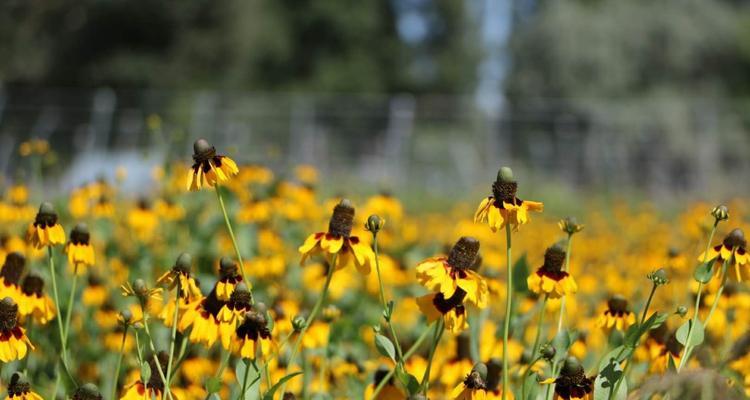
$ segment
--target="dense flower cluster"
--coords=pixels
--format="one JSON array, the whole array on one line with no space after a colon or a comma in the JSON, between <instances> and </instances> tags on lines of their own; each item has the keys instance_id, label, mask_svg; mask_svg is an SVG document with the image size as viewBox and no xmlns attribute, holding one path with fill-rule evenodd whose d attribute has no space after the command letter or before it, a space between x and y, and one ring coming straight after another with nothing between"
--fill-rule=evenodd
<instances>
[{"instance_id":1,"label":"dense flower cluster","mask_svg":"<svg viewBox=\"0 0 750 400\"><path fill-rule=\"evenodd\" d=\"M391 193L325 198L318 186L326 182L311 165L299 166L282 175L260 165L239 165L202 138L193 145L194 155L154 169L155 186L134 197L120 188L121 180L100 179L36 206L44 194L20 181L4 187L0 209L0 361L5 363L3 387L9 399L154 399L259 398L274 391L276 398L406 399L586 399L637 396L657 379L692 371L713 371L722 377L710 389L723 398L750 394L750 294L746 284L750 263L744 231L747 208L739 201L723 206L693 204L675 218L665 218L648 204L638 209L615 202L607 212L589 211L575 218L554 216L555 199L543 203L517 197L525 189L508 168L501 168L475 212L462 205L447 213L411 212ZM18 151L26 157L50 151L43 142L30 142ZM678 390L665 384L658 390L675 398Z\"/></svg>"}]
</instances>

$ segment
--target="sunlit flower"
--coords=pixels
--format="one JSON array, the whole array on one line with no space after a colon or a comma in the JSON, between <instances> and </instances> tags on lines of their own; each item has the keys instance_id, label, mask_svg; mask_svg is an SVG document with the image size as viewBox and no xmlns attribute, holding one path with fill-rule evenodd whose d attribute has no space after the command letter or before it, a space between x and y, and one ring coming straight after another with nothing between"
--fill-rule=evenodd
<instances>
[{"instance_id":1,"label":"sunlit flower","mask_svg":"<svg viewBox=\"0 0 750 400\"><path fill-rule=\"evenodd\" d=\"M40 206L34 222L30 225L27 231L27 241L36 248L39 249L49 246L61 245L65 243L65 233L62 227L58 222L58 217L51 203L47 202L43 202Z\"/></svg>"},{"instance_id":2,"label":"sunlit flower","mask_svg":"<svg viewBox=\"0 0 750 400\"><path fill-rule=\"evenodd\" d=\"M540 295L547 295L551 298L558 298L565 295L574 294L577 290L577 285L572 276L562 269L566 254L561 245L557 244L548 248L545 253L544 260L544 264L527 278L527 285L531 291Z\"/></svg>"},{"instance_id":3,"label":"sunlit flower","mask_svg":"<svg viewBox=\"0 0 750 400\"><path fill-rule=\"evenodd\" d=\"M473 270L480 246L478 241L471 237L461 237L452 248L448 257L439 257L427 259L418 264L416 269L418 282L430 290L438 291L446 298L450 298L459 290L463 292L467 300L480 308L486 308L488 299L488 286L484 279Z\"/></svg>"},{"instance_id":4,"label":"sunlit flower","mask_svg":"<svg viewBox=\"0 0 750 400\"><path fill-rule=\"evenodd\" d=\"M8 384L6 400L44 400L41 396L31 390L31 386L29 382L23 374L19 372L14 372Z\"/></svg>"},{"instance_id":5,"label":"sunlit flower","mask_svg":"<svg viewBox=\"0 0 750 400\"><path fill-rule=\"evenodd\" d=\"M18 306L14 300L9 297L5 297L0 303L0 361L7 363L16 360L23 359L27 354L29 348L34 349L34 347L26 336L25 331L18 323Z\"/></svg>"},{"instance_id":6,"label":"sunlit flower","mask_svg":"<svg viewBox=\"0 0 750 400\"><path fill-rule=\"evenodd\" d=\"M714 271L718 274L721 270L721 266L725 261L729 261L729 267L734 266L737 280L742 282L742 277L741 268L744 268L750 260L750 256L746 250L747 242L745 238L744 233L741 229L734 229L725 237L722 243L709 249L707 253L702 253L697 259L702 262L714 260Z\"/></svg>"},{"instance_id":7,"label":"sunlit flower","mask_svg":"<svg viewBox=\"0 0 750 400\"><path fill-rule=\"evenodd\" d=\"M239 170L235 162L230 158L226 156L216 154L215 148L208 143L205 139L199 139L194 142L194 146L193 164L187 178L187 189L190 191L197 191L204 187L214 187L217 183L220 184L226 182L233 176L238 174Z\"/></svg>"},{"instance_id":8,"label":"sunlit flower","mask_svg":"<svg viewBox=\"0 0 750 400\"><path fill-rule=\"evenodd\" d=\"M516 197L517 187L517 182L513 179L513 175L511 169L504 166L498 173L497 179L492 186L492 190L493 194L482 201L476 211L474 217L474 222L487 222L493 231L504 228L508 223L515 229L528 222L528 212L531 211L539 212L543 211L543 202L525 201Z\"/></svg>"},{"instance_id":9,"label":"sunlit flower","mask_svg":"<svg viewBox=\"0 0 750 400\"><path fill-rule=\"evenodd\" d=\"M345 199L339 202L334 208L329 224L328 232L320 232L310 235L298 249L302 255L301 264L310 256L321 253L329 257L338 253L335 269L340 269L353 262L359 272L368 275L374 262L374 254L371 248L361 241L359 237L351 235L355 211L350 201Z\"/></svg>"},{"instance_id":10,"label":"sunlit flower","mask_svg":"<svg viewBox=\"0 0 750 400\"><path fill-rule=\"evenodd\" d=\"M627 301L623 296L615 295L607 301L607 308L602 315L600 315L597 321L597 326L601 328L610 329L614 328L620 331L624 331L636 322L635 314L629 310Z\"/></svg>"},{"instance_id":11,"label":"sunlit flower","mask_svg":"<svg viewBox=\"0 0 750 400\"><path fill-rule=\"evenodd\" d=\"M107 301L109 290L104 286L100 277L94 273L90 273L88 279L88 284L83 290L81 297L83 304L92 307L99 307Z\"/></svg>"},{"instance_id":12,"label":"sunlit flower","mask_svg":"<svg viewBox=\"0 0 750 400\"><path fill-rule=\"evenodd\" d=\"M150 400L153 398L160 399L165 387L164 382L161 378L159 371L153 356L148 356L147 361L151 372L149 380L144 385L143 381L139 380L126 387L126 391L120 398L120 400ZM169 363L169 355L165 352L159 352L157 357L162 371L166 371ZM174 399L177 400L177 395Z\"/></svg>"},{"instance_id":13,"label":"sunlit flower","mask_svg":"<svg viewBox=\"0 0 750 400\"><path fill-rule=\"evenodd\" d=\"M204 298L189 304L185 312L179 322L178 328L181 332L185 332L188 328L192 328L189 336L189 340L194 343L201 343L210 348L219 338L219 323L216 317L225 303L218 299L216 293L216 288L214 288L209 295Z\"/></svg>"},{"instance_id":14,"label":"sunlit flower","mask_svg":"<svg viewBox=\"0 0 750 400\"><path fill-rule=\"evenodd\" d=\"M20 286L21 277L23 274L25 267L25 258L21 253L13 252L6 256L5 262L0 270L0 298L8 297L15 298L19 298L21 293Z\"/></svg>"},{"instance_id":15,"label":"sunlit flower","mask_svg":"<svg viewBox=\"0 0 750 400\"><path fill-rule=\"evenodd\" d=\"M157 279L157 284L166 285L169 290L177 288L179 283L179 291L178 296L189 301L195 300L201 296L201 292L195 280L191 275L192 257L187 253L181 253L178 257L173 267Z\"/></svg>"},{"instance_id":16,"label":"sunlit flower","mask_svg":"<svg viewBox=\"0 0 750 400\"><path fill-rule=\"evenodd\" d=\"M228 302L223 305L216 317L219 324L219 330L222 344L225 349L230 349L231 341L240 322L245 316L246 313L252 311L252 297L246 286L242 282L235 287L230 297Z\"/></svg>"},{"instance_id":17,"label":"sunlit flower","mask_svg":"<svg viewBox=\"0 0 750 400\"><path fill-rule=\"evenodd\" d=\"M153 210L148 200L144 198L140 198L135 207L130 208L127 215L127 223L137 238L142 241L148 241L152 238L159 223L158 216Z\"/></svg>"},{"instance_id":18,"label":"sunlit flower","mask_svg":"<svg viewBox=\"0 0 750 400\"><path fill-rule=\"evenodd\" d=\"M555 400L589 400L593 399L594 380L586 376L583 368L579 361L574 357L568 357L565 362L557 378L550 378L540 383L545 384L555 384Z\"/></svg>"},{"instance_id":19,"label":"sunlit flower","mask_svg":"<svg viewBox=\"0 0 750 400\"><path fill-rule=\"evenodd\" d=\"M70 233L70 239L64 248L68 258L68 263L71 273L83 274L88 266L93 266L95 263L95 255L93 246L90 243L90 234L86 224L78 223Z\"/></svg>"},{"instance_id":20,"label":"sunlit flower","mask_svg":"<svg viewBox=\"0 0 750 400\"><path fill-rule=\"evenodd\" d=\"M31 316L40 324L45 325L56 316L57 311L54 302L51 297L45 294L43 290L44 286L44 280L39 276L33 273L29 273L23 280L21 287L21 295L18 302L19 310L19 314L23 316Z\"/></svg>"},{"instance_id":21,"label":"sunlit flower","mask_svg":"<svg viewBox=\"0 0 750 400\"><path fill-rule=\"evenodd\" d=\"M364 399L371 400L404 400L408 397L395 385L394 377L390 377L376 397L373 397L375 390L385 378L390 371L384 367L380 367L374 372L373 382L366 387L364 395Z\"/></svg>"},{"instance_id":22,"label":"sunlit flower","mask_svg":"<svg viewBox=\"0 0 750 400\"><path fill-rule=\"evenodd\" d=\"M241 322L236 329L236 335L233 340L231 346L232 352L237 353L243 358L255 359L258 354L265 356L270 354L273 345L271 333L267 326L267 320L265 314L261 312L253 310L245 314Z\"/></svg>"},{"instance_id":23,"label":"sunlit flower","mask_svg":"<svg viewBox=\"0 0 750 400\"><path fill-rule=\"evenodd\" d=\"M237 285L243 281L243 279L239 272L239 269L237 263L229 257L221 257L219 264L219 279L215 287L216 295L219 300L224 301L228 301L230 298L232 293ZM245 283L248 288L251 288L250 283Z\"/></svg>"}]
</instances>

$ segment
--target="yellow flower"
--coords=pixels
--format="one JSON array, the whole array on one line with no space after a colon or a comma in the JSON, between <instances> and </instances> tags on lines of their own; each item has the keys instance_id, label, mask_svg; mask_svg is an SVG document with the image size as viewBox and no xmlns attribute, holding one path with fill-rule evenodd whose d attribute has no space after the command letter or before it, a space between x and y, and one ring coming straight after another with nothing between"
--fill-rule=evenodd
<instances>
[{"instance_id":1,"label":"yellow flower","mask_svg":"<svg viewBox=\"0 0 750 400\"><path fill-rule=\"evenodd\" d=\"M430 290L439 291L446 300L457 294L463 303L463 298L480 308L484 308L488 305L489 292L487 283L479 274L472 270L475 266L480 244L474 237L461 237L453 247L448 257L439 257L427 259L416 266L418 282Z\"/></svg>"},{"instance_id":2,"label":"yellow flower","mask_svg":"<svg viewBox=\"0 0 750 400\"><path fill-rule=\"evenodd\" d=\"M488 398L486 378L487 379L488 370L486 365L482 363L478 363L473 367L471 371L459 385L455 387L450 397L455 400L485 400Z\"/></svg>"},{"instance_id":3,"label":"yellow flower","mask_svg":"<svg viewBox=\"0 0 750 400\"><path fill-rule=\"evenodd\" d=\"M20 252L12 252L6 256L2 269L0 269L0 298L9 297L16 299L16 298L20 298L21 292L20 283L25 267L25 258Z\"/></svg>"},{"instance_id":4,"label":"yellow flower","mask_svg":"<svg viewBox=\"0 0 750 400\"><path fill-rule=\"evenodd\" d=\"M250 311L245 314L242 321L236 329L236 336L234 336L231 347L231 351L243 358L254 359L259 355L264 356L271 354L273 345L270 331L267 326L267 322L265 314L257 311Z\"/></svg>"},{"instance_id":5,"label":"yellow flower","mask_svg":"<svg viewBox=\"0 0 750 400\"><path fill-rule=\"evenodd\" d=\"M555 400L589 400L593 399L594 379L586 376L583 368L579 361L574 357L568 357L560 371L560 375L556 378L549 378L539 383L544 384L555 384Z\"/></svg>"},{"instance_id":6,"label":"yellow flower","mask_svg":"<svg viewBox=\"0 0 750 400\"><path fill-rule=\"evenodd\" d=\"M201 297L201 292L191 274L192 258L189 253L181 253L172 268L157 279L157 284L163 284L167 286L169 290L177 288L179 283L179 289L178 296L191 301Z\"/></svg>"},{"instance_id":7,"label":"yellow flower","mask_svg":"<svg viewBox=\"0 0 750 400\"><path fill-rule=\"evenodd\" d=\"M384 380L389 371L386 367L381 367L376 370L373 378L373 382L366 387L364 395L364 400L406 400L406 396L394 383L393 377L391 377L378 394L377 397L373 397L376 387Z\"/></svg>"},{"instance_id":8,"label":"yellow flower","mask_svg":"<svg viewBox=\"0 0 750 400\"><path fill-rule=\"evenodd\" d=\"M5 297L0 303L0 361L7 363L16 360L23 359L27 354L29 348L34 349L34 347L29 340L25 333L24 329L18 325L18 306L14 300L9 297Z\"/></svg>"},{"instance_id":9,"label":"yellow flower","mask_svg":"<svg viewBox=\"0 0 750 400\"><path fill-rule=\"evenodd\" d=\"M8 394L5 400L43 400L43 398L38 394L32 391L30 383L22 373L14 372L8 384L7 391Z\"/></svg>"},{"instance_id":10,"label":"yellow flower","mask_svg":"<svg viewBox=\"0 0 750 400\"><path fill-rule=\"evenodd\" d=\"M487 222L493 232L504 228L508 223L515 229L528 222L528 211L540 212L543 211L543 202L525 201L516 197L517 183L513 179L511 168L503 167L498 173L497 181L493 183L492 188L493 195L489 196L482 201L475 212L474 219L474 223L483 222Z\"/></svg>"},{"instance_id":11,"label":"yellow flower","mask_svg":"<svg viewBox=\"0 0 750 400\"><path fill-rule=\"evenodd\" d=\"M607 301L607 308L602 315L600 315L597 321L597 326L608 330L614 328L620 331L624 331L636 322L636 318L634 313L628 309L628 302L623 296L615 295Z\"/></svg>"},{"instance_id":12,"label":"yellow flower","mask_svg":"<svg viewBox=\"0 0 750 400\"><path fill-rule=\"evenodd\" d=\"M194 153L193 158L194 162L187 177L187 190L192 191L197 191L204 187L213 187L217 184L223 183L229 180L233 176L238 174L239 170L235 162L227 156L217 155L215 148L208 143L205 139L199 139L194 142Z\"/></svg>"},{"instance_id":13,"label":"yellow flower","mask_svg":"<svg viewBox=\"0 0 750 400\"><path fill-rule=\"evenodd\" d=\"M237 285L243 281L242 277L239 273L239 269L237 263L228 257L222 257L219 263L219 273L220 277L215 287L215 290L217 298L222 301L228 301L230 298L232 293ZM252 287L248 281L246 284L249 290Z\"/></svg>"},{"instance_id":14,"label":"yellow flower","mask_svg":"<svg viewBox=\"0 0 750 400\"><path fill-rule=\"evenodd\" d=\"M233 291L228 302L222 306L216 317L219 324L219 329L222 345L225 349L229 350L233 338L238 326L245 316L246 313L252 311L252 296L243 283L239 283Z\"/></svg>"},{"instance_id":15,"label":"yellow flower","mask_svg":"<svg viewBox=\"0 0 750 400\"><path fill-rule=\"evenodd\" d=\"M359 237L351 235L355 210L350 201L343 199L335 206L329 223L328 232L320 232L310 235L298 249L302 255L301 264L310 256L320 253L330 256L337 254L336 269L341 269L353 262L359 272L363 274L369 274L371 267L375 263L374 253L370 247L362 242Z\"/></svg>"},{"instance_id":16,"label":"yellow flower","mask_svg":"<svg viewBox=\"0 0 750 400\"><path fill-rule=\"evenodd\" d=\"M554 299L566 295L576 293L578 289L575 281L572 276L562 269L566 254L561 245L557 244L548 248L545 253L544 260L544 264L527 278L527 284L530 290L535 293L541 295L546 295Z\"/></svg>"},{"instance_id":17,"label":"yellow flower","mask_svg":"<svg viewBox=\"0 0 750 400\"><path fill-rule=\"evenodd\" d=\"M179 322L178 329L182 332L186 331L189 327L192 327L189 338L192 343L202 343L210 348L219 338L219 324L216 318L222 304L216 297L215 291L213 291L207 297L196 301L190 304Z\"/></svg>"},{"instance_id":18,"label":"yellow flower","mask_svg":"<svg viewBox=\"0 0 750 400\"><path fill-rule=\"evenodd\" d=\"M137 238L142 241L149 241L153 236L154 232L159 224L158 216L152 209L150 203L145 199L140 199L137 205L129 210L127 217L127 223Z\"/></svg>"},{"instance_id":19,"label":"yellow flower","mask_svg":"<svg viewBox=\"0 0 750 400\"><path fill-rule=\"evenodd\" d=\"M58 217L51 203L47 202L43 202L40 206L34 222L30 225L27 231L27 241L37 249L41 249L47 246L61 245L65 243L65 233L61 225L57 223Z\"/></svg>"},{"instance_id":20,"label":"yellow flower","mask_svg":"<svg viewBox=\"0 0 750 400\"><path fill-rule=\"evenodd\" d=\"M140 380L128 386L126 391L120 400L151 400L152 398L160 399L164 389L164 382L161 378L159 371L160 366L162 372L166 373L169 362L169 357L168 353L162 351L157 353L156 357L159 363L158 367L153 355L147 356L145 361L147 361L151 372L150 378L145 384ZM179 396L173 393L175 400L179 400Z\"/></svg>"},{"instance_id":21,"label":"yellow flower","mask_svg":"<svg viewBox=\"0 0 750 400\"><path fill-rule=\"evenodd\" d=\"M65 247L65 251L68 257L68 264L71 272L77 274L83 274L88 266L93 266L95 263L95 255L93 247L90 243L90 236L88 228L84 223L78 223L71 232L69 240Z\"/></svg>"},{"instance_id":22,"label":"yellow flower","mask_svg":"<svg viewBox=\"0 0 750 400\"><path fill-rule=\"evenodd\" d=\"M18 302L19 310L19 314L23 316L31 316L40 324L45 325L56 316L57 311L53 299L43 293L44 282L42 278L36 274L30 273L24 279L21 288L21 295Z\"/></svg>"},{"instance_id":23,"label":"yellow flower","mask_svg":"<svg viewBox=\"0 0 750 400\"><path fill-rule=\"evenodd\" d=\"M84 289L82 293L82 300L83 304L92 307L98 307L105 303L108 297L108 290L102 283L101 279L95 274L91 273L88 278L88 285Z\"/></svg>"},{"instance_id":24,"label":"yellow flower","mask_svg":"<svg viewBox=\"0 0 750 400\"><path fill-rule=\"evenodd\" d=\"M722 264L727 260L730 267L734 266L737 281L742 281L742 274L740 268L746 266L750 260L750 256L746 249L747 244L744 233L741 229L734 229L725 237L722 243L711 248L706 252L702 253L698 258L700 262L713 260L716 275L720 273Z\"/></svg>"}]
</instances>

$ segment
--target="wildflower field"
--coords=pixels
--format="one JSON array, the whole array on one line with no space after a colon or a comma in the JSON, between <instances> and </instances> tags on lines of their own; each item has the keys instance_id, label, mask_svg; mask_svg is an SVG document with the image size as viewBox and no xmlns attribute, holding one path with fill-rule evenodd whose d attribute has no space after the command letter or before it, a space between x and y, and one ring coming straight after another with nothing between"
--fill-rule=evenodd
<instances>
[{"instance_id":1,"label":"wildflower field","mask_svg":"<svg viewBox=\"0 0 750 400\"><path fill-rule=\"evenodd\" d=\"M9 399L421 399L730 399L750 396L750 293L743 281L750 278L745 236L747 209L744 202L684 204L677 216L666 217L648 204L591 209L575 217L544 212L545 198L527 199L523 178L506 167L487 172L486 197L466 200L439 213L405 209L397 196L381 193L345 198L325 198L315 189L327 178L305 164L283 175L259 165L240 165L205 140L198 139L192 155L154 170L155 185L142 197L121 191L119 182L95 181L62 196L49 197L20 180L6 186L0 208L0 354L2 387ZM44 142L26 142L19 148L22 157L40 157L49 150Z\"/></svg>"}]
</instances>

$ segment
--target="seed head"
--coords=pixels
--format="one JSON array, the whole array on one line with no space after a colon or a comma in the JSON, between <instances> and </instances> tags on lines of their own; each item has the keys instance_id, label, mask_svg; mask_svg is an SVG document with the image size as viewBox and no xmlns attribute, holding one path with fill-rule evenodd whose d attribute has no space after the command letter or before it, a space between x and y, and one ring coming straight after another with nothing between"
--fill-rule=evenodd
<instances>
[{"instance_id":1,"label":"seed head","mask_svg":"<svg viewBox=\"0 0 750 400\"><path fill-rule=\"evenodd\" d=\"M727 235L723 241L723 244L727 247L731 248L740 247L745 247L747 244L744 234L743 229L735 228Z\"/></svg>"},{"instance_id":2,"label":"seed head","mask_svg":"<svg viewBox=\"0 0 750 400\"><path fill-rule=\"evenodd\" d=\"M71 232L70 237L71 242L75 244L88 244L90 240L90 233L87 224L83 223L78 223Z\"/></svg>"},{"instance_id":3,"label":"seed head","mask_svg":"<svg viewBox=\"0 0 750 400\"><path fill-rule=\"evenodd\" d=\"M219 269L219 273L222 278L233 277L238 274L238 267L234 260L229 257L222 257L220 261Z\"/></svg>"},{"instance_id":4,"label":"seed head","mask_svg":"<svg viewBox=\"0 0 750 400\"><path fill-rule=\"evenodd\" d=\"M191 269L192 263L192 258L189 253L183 252L177 258L173 269L183 272L189 273Z\"/></svg>"},{"instance_id":5,"label":"seed head","mask_svg":"<svg viewBox=\"0 0 750 400\"><path fill-rule=\"evenodd\" d=\"M465 237L460 238L452 248L447 261L449 265L456 269L463 270L467 269L473 266L479 250L480 244L478 240L472 237Z\"/></svg>"},{"instance_id":6,"label":"seed head","mask_svg":"<svg viewBox=\"0 0 750 400\"><path fill-rule=\"evenodd\" d=\"M540 353L543 359L550 361L553 359L556 354L556 350L554 346L550 343L547 343L541 347Z\"/></svg>"},{"instance_id":7,"label":"seed head","mask_svg":"<svg viewBox=\"0 0 750 400\"><path fill-rule=\"evenodd\" d=\"M86 383L76 389L72 397L72 400L102 400L103 398L97 386L91 383Z\"/></svg>"},{"instance_id":8,"label":"seed head","mask_svg":"<svg viewBox=\"0 0 750 400\"><path fill-rule=\"evenodd\" d=\"M21 397L25 394L29 393L31 389L30 383L24 374L20 372L14 372L11 378L7 389L9 398L17 397Z\"/></svg>"},{"instance_id":9,"label":"seed head","mask_svg":"<svg viewBox=\"0 0 750 400\"><path fill-rule=\"evenodd\" d=\"M198 155L199 154L210 151L213 148L207 140L202 138L198 138L193 144L194 154Z\"/></svg>"},{"instance_id":10,"label":"seed head","mask_svg":"<svg viewBox=\"0 0 750 400\"><path fill-rule=\"evenodd\" d=\"M342 199L334 208L332 215L330 219L328 233L343 237L349 237L353 226L353 221L355 213L355 210L350 200L346 199Z\"/></svg>"},{"instance_id":11,"label":"seed head","mask_svg":"<svg viewBox=\"0 0 750 400\"><path fill-rule=\"evenodd\" d=\"M0 331L10 331L16 327L18 318L18 306L14 300L10 297L6 297L0 301Z\"/></svg>"}]
</instances>

